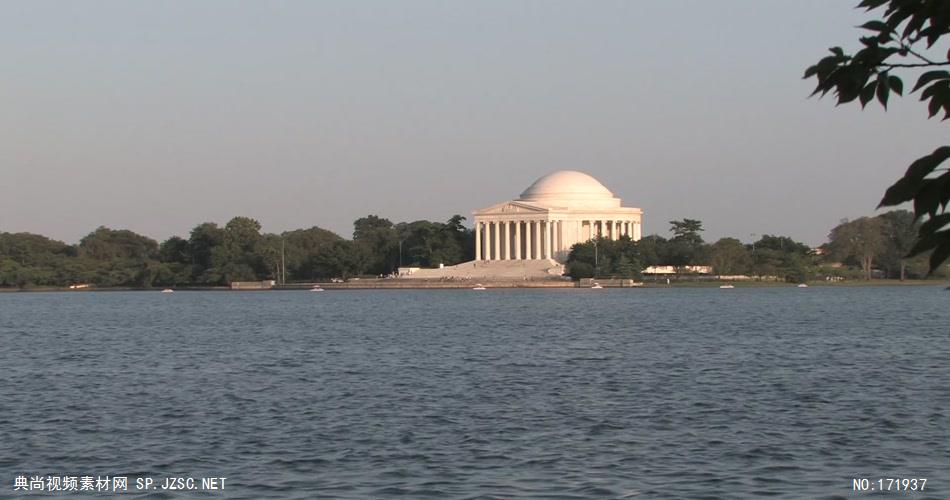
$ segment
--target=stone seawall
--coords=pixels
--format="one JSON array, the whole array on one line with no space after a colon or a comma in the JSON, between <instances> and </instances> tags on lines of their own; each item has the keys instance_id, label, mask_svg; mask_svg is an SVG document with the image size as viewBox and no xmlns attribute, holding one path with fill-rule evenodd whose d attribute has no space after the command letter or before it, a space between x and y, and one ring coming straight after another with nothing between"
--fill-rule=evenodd
<instances>
[{"instance_id":1,"label":"stone seawall","mask_svg":"<svg viewBox=\"0 0 950 500\"><path fill-rule=\"evenodd\" d=\"M573 288L579 285L571 280L484 280L479 282L458 280L430 280L401 278L399 279L364 280L355 280L342 283L319 283L279 285L274 289L291 290L299 290L310 289L316 284L326 290L386 289L470 289L479 284L487 288Z\"/></svg>"}]
</instances>

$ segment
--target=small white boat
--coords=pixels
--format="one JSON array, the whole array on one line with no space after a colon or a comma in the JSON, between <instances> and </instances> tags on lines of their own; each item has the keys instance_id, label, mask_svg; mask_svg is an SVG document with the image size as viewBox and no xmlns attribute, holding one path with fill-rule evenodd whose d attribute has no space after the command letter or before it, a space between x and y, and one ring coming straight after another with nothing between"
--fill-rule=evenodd
<instances>
[{"instance_id":1,"label":"small white boat","mask_svg":"<svg viewBox=\"0 0 950 500\"><path fill-rule=\"evenodd\" d=\"M486 290L486 288L484 285L480 284L476 284L472 289L473 290Z\"/></svg>"},{"instance_id":2,"label":"small white boat","mask_svg":"<svg viewBox=\"0 0 950 500\"><path fill-rule=\"evenodd\" d=\"M314 292L320 292L325 291L323 288L318 285L314 285L309 291Z\"/></svg>"},{"instance_id":3,"label":"small white boat","mask_svg":"<svg viewBox=\"0 0 950 500\"><path fill-rule=\"evenodd\" d=\"M174 290L170 289L171 288L166 288L161 291L161 293L174 293Z\"/></svg>"},{"instance_id":4,"label":"small white boat","mask_svg":"<svg viewBox=\"0 0 950 500\"><path fill-rule=\"evenodd\" d=\"M591 289L601 289L604 287L600 285L601 284L595 282L591 287Z\"/></svg>"},{"instance_id":5,"label":"small white boat","mask_svg":"<svg viewBox=\"0 0 950 500\"><path fill-rule=\"evenodd\" d=\"M798 288L807 288L810 286L804 283L802 283L797 285Z\"/></svg>"},{"instance_id":6,"label":"small white boat","mask_svg":"<svg viewBox=\"0 0 950 500\"><path fill-rule=\"evenodd\" d=\"M725 284L727 285L722 285L718 287L721 289L731 289L735 288L734 286L730 284Z\"/></svg>"}]
</instances>

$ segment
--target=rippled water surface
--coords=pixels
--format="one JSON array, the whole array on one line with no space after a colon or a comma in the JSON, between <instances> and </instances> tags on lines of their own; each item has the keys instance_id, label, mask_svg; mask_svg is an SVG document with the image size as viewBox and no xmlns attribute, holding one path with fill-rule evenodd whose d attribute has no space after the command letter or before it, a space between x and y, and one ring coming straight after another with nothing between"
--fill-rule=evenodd
<instances>
[{"instance_id":1,"label":"rippled water surface","mask_svg":"<svg viewBox=\"0 0 950 500\"><path fill-rule=\"evenodd\" d=\"M950 293L938 287L737 288L733 289L496 290L297 292L153 292L0 294L0 496L10 496L17 475L227 476L223 498L368 498L407 497L560 498L759 497L771 494L792 498L853 497L852 478L928 477L927 491L912 498L950 498Z\"/></svg>"}]
</instances>

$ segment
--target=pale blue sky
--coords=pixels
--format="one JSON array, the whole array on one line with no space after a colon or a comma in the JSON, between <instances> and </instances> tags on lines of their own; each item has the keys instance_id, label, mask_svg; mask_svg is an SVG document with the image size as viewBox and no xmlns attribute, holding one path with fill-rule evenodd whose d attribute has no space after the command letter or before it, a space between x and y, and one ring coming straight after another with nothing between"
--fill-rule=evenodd
<instances>
[{"instance_id":1,"label":"pale blue sky","mask_svg":"<svg viewBox=\"0 0 950 500\"><path fill-rule=\"evenodd\" d=\"M629 205L645 209L644 233L667 233L669 219L689 217L703 220L708 241L728 234L747 241L752 233L784 234L817 245L841 218L871 214L884 190L913 159L945 142L947 125L926 120L926 110L915 98L893 101L891 111L834 106L832 99L807 99L814 82L801 80L802 71L833 45L854 47L866 15L853 8L857 1L460 1L298 2L180 1L48 2L0 1L0 231L31 231L73 243L99 225L130 229L161 240L208 220L223 223L236 214L255 217L271 232L317 225L350 237L354 218L373 213L398 221L443 219L515 197L538 177L555 170L578 169L594 175Z\"/></svg>"}]
</instances>

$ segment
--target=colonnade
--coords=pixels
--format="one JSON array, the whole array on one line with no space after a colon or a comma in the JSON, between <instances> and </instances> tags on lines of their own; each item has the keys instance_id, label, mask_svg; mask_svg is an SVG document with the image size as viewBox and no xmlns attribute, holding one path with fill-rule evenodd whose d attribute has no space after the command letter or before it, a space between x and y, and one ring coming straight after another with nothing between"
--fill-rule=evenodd
<instances>
[{"instance_id":1,"label":"colonnade","mask_svg":"<svg viewBox=\"0 0 950 500\"><path fill-rule=\"evenodd\" d=\"M560 250L558 246L562 229L562 221L552 220L501 220L497 221L475 221L475 246L476 260L522 260L551 259L556 251Z\"/></svg>"},{"instance_id":2,"label":"colonnade","mask_svg":"<svg viewBox=\"0 0 950 500\"><path fill-rule=\"evenodd\" d=\"M524 260L553 259L557 252L569 249L576 241L569 242L564 236L565 224L577 224L575 236L571 236L571 240L585 241L598 237L616 240L625 235L635 240L640 240L640 222L632 220L576 220L572 221L540 220L492 220L475 222L475 260Z\"/></svg>"},{"instance_id":3,"label":"colonnade","mask_svg":"<svg viewBox=\"0 0 950 500\"><path fill-rule=\"evenodd\" d=\"M606 239L618 240L621 236L626 236L637 242L641 237L641 231L640 222L635 220L590 220L581 222L581 236L583 236L585 241L599 237Z\"/></svg>"}]
</instances>

